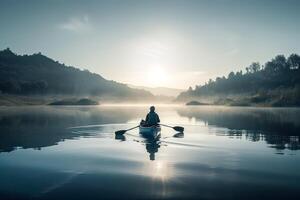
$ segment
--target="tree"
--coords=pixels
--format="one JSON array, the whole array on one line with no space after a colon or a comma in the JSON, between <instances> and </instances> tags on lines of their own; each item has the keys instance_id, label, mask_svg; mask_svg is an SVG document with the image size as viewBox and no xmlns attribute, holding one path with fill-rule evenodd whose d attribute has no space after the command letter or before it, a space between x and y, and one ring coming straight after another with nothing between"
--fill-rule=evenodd
<instances>
[{"instance_id":1,"label":"tree","mask_svg":"<svg viewBox=\"0 0 300 200\"><path fill-rule=\"evenodd\" d=\"M248 74L250 72L249 67L244 68L246 69L246 74Z\"/></svg>"},{"instance_id":2,"label":"tree","mask_svg":"<svg viewBox=\"0 0 300 200\"><path fill-rule=\"evenodd\" d=\"M295 69L299 69L300 67L300 56L296 54L291 54L288 59L287 62L289 64L289 68L293 70Z\"/></svg>"},{"instance_id":3,"label":"tree","mask_svg":"<svg viewBox=\"0 0 300 200\"><path fill-rule=\"evenodd\" d=\"M230 72L228 75L228 79L232 79L234 76L235 75L234 72Z\"/></svg>"},{"instance_id":4,"label":"tree","mask_svg":"<svg viewBox=\"0 0 300 200\"><path fill-rule=\"evenodd\" d=\"M253 62L248 68L248 71L249 69L250 73L254 73L259 71L261 68L260 64L257 62Z\"/></svg>"},{"instance_id":5,"label":"tree","mask_svg":"<svg viewBox=\"0 0 300 200\"><path fill-rule=\"evenodd\" d=\"M287 61L284 55L279 55L275 57L276 58L271 61L275 64L275 68L276 67L275 69L278 71L282 71L288 69Z\"/></svg>"}]
</instances>

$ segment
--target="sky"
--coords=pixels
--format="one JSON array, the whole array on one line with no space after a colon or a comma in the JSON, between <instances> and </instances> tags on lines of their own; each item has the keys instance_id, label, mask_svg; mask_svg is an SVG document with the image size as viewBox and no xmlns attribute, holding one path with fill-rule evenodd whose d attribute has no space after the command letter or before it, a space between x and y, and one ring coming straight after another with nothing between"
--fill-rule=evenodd
<instances>
[{"instance_id":1,"label":"sky","mask_svg":"<svg viewBox=\"0 0 300 200\"><path fill-rule=\"evenodd\" d=\"M242 1L226 0L152 0L110 0L104 1L80 0L0 0L0 49L9 48L18 54L31 54L39 52L62 63L97 73L107 79L140 86L156 87L160 86L185 89L191 86L200 85L219 76L227 75L230 71L242 70L256 60L262 64L279 54L289 55L293 53L300 53L300 11L300 1L294 0L246 0Z\"/></svg>"}]
</instances>

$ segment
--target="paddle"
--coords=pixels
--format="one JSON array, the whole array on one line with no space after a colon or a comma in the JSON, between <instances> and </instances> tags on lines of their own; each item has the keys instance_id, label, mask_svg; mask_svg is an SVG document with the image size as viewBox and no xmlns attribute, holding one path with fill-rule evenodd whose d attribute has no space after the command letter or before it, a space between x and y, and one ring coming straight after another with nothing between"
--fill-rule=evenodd
<instances>
[{"instance_id":1,"label":"paddle","mask_svg":"<svg viewBox=\"0 0 300 200\"><path fill-rule=\"evenodd\" d=\"M173 128L175 130L179 132L183 132L184 131L184 127L178 126L174 126L174 127L167 125L163 124L159 124L162 126L169 127L169 128Z\"/></svg>"},{"instance_id":2,"label":"paddle","mask_svg":"<svg viewBox=\"0 0 300 200\"><path fill-rule=\"evenodd\" d=\"M136 126L132 128L125 130L121 130L115 131L115 134L118 135L122 135L126 133L127 131L135 129L135 128L140 127L138 126L140 125Z\"/></svg>"}]
</instances>

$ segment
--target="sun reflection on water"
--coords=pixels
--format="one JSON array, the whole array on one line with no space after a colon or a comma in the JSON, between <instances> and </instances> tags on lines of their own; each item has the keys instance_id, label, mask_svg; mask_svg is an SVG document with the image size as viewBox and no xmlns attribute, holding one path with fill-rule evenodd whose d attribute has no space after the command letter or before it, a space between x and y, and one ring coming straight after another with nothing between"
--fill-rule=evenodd
<instances>
[{"instance_id":1,"label":"sun reflection on water","mask_svg":"<svg viewBox=\"0 0 300 200\"><path fill-rule=\"evenodd\" d=\"M149 161L145 162L144 166L142 169L142 173L143 175L148 177L152 180L152 184L150 188L148 188L152 195L156 196L160 198L164 198L170 195L171 195L171 191L168 189L167 184L170 180L172 177L172 165L168 162L160 160L156 160L152 161Z\"/></svg>"},{"instance_id":2,"label":"sun reflection on water","mask_svg":"<svg viewBox=\"0 0 300 200\"><path fill-rule=\"evenodd\" d=\"M144 170L145 175L151 176L151 177L155 179L159 179L163 181L168 179L171 178L172 170L172 168L170 164L169 164L165 161L155 161L151 162L147 162Z\"/></svg>"}]
</instances>

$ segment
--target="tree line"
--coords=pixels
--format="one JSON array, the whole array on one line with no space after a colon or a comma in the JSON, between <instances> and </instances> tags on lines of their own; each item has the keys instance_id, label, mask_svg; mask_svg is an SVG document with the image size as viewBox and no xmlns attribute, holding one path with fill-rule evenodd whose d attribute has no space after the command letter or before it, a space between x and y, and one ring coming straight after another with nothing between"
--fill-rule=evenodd
<instances>
[{"instance_id":1,"label":"tree line","mask_svg":"<svg viewBox=\"0 0 300 200\"><path fill-rule=\"evenodd\" d=\"M246 67L244 73L242 70L237 72L230 72L227 77L218 77L214 80L211 79L203 85L196 85L194 89L191 87L186 91L180 94L177 99L182 100L188 98L212 95L241 94L256 95L259 101L268 100L268 98L279 98L284 102L284 101L292 103L300 104L299 100L300 94L300 56L296 54L292 54L287 58L283 55L278 55L270 61L267 62L263 65L257 62L253 62L250 66Z\"/></svg>"}]
</instances>

